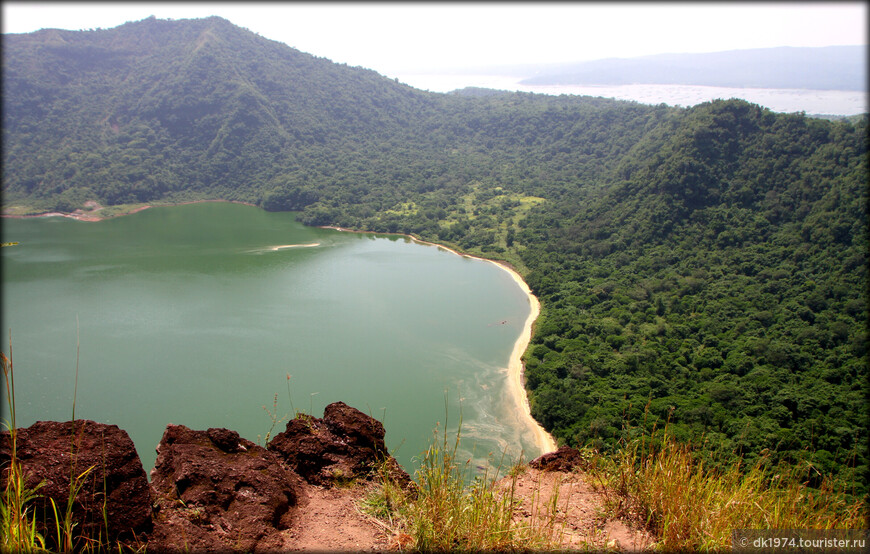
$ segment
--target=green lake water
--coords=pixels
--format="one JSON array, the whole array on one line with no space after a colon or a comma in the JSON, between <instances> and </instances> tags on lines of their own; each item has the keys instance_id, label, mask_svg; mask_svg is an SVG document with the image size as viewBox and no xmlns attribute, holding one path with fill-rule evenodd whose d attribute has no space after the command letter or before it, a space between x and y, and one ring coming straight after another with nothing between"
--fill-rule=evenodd
<instances>
[{"instance_id":1,"label":"green lake water","mask_svg":"<svg viewBox=\"0 0 870 554\"><path fill-rule=\"evenodd\" d=\"M462 416L461 460L470 459L472 467L497 464L503 450L511 460L538 456L533 437L523 434L505 387L508 359L530 310L529 301L508 273L491 263L462 257L400 237L350 233L301 226L290 213L274 213L226 202L155 208L100 222L82 222L60 217L2 220L2 241L20 244L2 249L2 297L3 349L8 355L11 329L18 427L40 420L67 420L71 418L75 384L77 340L79 373L75 417L118 425L131 435L147 473L154 466L156 446L167 423L182 424L195 429L224 426L261 445L269 431L275 394L279 419L295 410L321 417L325 405L340 400L385 422L387 445L402 465L412 473L437 428L454 433ZM9 419L4 395L3 418Z\"/></svg>"}]
</instances>

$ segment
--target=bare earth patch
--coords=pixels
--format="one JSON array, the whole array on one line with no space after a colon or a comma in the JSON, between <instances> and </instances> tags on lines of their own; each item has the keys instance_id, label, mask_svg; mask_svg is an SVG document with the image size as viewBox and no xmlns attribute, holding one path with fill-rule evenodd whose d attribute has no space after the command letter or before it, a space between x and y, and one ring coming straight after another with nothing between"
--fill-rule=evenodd
<instances>
[{"instance_id":1,"label":"bare earth patch","mask_svg":"<svg viewBox=\"0 0 870 554\"><path fill-rule=\"evenodd\" d=\"M98 221L104 218L99 214L104 208L97 202L92 200L84 203L84 209L78 209L72 212L68 217L82 221Z\"/></svg>"},{"instance_id":2,"label":"bare earth patch","mask_svg":"<svg viewBox=\"0 0 870 554\"><path fill-rule=\"evenodd\" d=\"M347 552L367 552L389 550L388 537L384 529L369 517L361 514L357 509L356 505L365 495L371 484L363 482L349 487L341 487L327 488L306 484L292 526L285 533L284 551Z\"/></svg>"},{"instance_id":3,"label":"bare earth patch","mask_svg":"<svg viewBox=\"0 0 870 554\"><path fill-rule=\"evenodd\" d=\"M556 543L566 550L598 550L638 551L652 549L654 538L646 532L622 520L604 517L605 495L591 485L586 475L575 471L545 471L529 468L516 478L506 477L497 483L497 489L507 493L514 487L514 496L520 502L513 521L538 527L549 526Z\"/></svg>"}]
</instances>

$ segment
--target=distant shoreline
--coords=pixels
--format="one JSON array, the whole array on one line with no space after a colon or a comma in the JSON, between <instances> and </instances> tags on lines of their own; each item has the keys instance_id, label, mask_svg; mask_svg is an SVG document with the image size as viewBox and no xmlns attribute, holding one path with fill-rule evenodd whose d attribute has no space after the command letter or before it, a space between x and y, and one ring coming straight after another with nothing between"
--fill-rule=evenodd
<instances>
[{"instance_id":1,"label":"distant shoreline","mask_svg":"<svg viewBox=\"0 0 870 554\"><path fill-rule=\"evenodd\" d=\"M215 202L241 204L255 207L259 207L255 204L242 201L236 201L220 199L205 199L174 203L162 203L148 204L123 212L116 213L108 216L99 215L99 213L104 207L91 200L92 207L91 211L86 211L79 209L69 213L56 211L36 214L0 214L0 217L16 219L53 217L63 217L80 221L93 222L100 221L133 214L155 207L168 207L193 204Z\"/></svg>"}]
</instances>

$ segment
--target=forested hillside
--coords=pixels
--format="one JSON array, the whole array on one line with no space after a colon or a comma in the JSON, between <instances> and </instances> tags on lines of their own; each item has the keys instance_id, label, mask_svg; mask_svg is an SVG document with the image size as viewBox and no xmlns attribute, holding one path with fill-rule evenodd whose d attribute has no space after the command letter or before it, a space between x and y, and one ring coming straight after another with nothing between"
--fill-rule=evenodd
<instances>
[{"instance_id":1,"label":"forested hillside","mask_svg":"<svg viewBox=\"0 0 870 554\"><path fill-rule=\"evenodd\" d=\"M46 30L28 35L4 35L4 192L10 200L26 196L32 203L46 198L68 207L92 195L109 203L142 202L165 198L217 197L258 202L272 189L282 190L311 180L328 181L333 167L359 164L381 150L408 142L410 120L435 100L428 95L388 80L367 69L343 67L259 37L216 17L203 20L159 21L153 18L111 29L81 32ZM305 204L305 195L301 193L298 207Z\"/></svg>"},{"instance_id":2,"label":"forested hillside","mask_svg":"<svg viewBox=\"0 0 870 554\"><path fill-rule=\"evenodd\" d=\"M533 392L533 414L566 442L607 441L619 436L626 414L638 425L649 406L648 424L671 422L670 430L683 439L703 437L714 448L743 452L748 459L769 448L777 460L812 460L821 473L840 470L859 483L863 479L841 466L849 460L864 466L866 440L867 124L854 128L791 115L778 115L737 100L703 105L687 111L672 124L645 136L609 177L607 192L594 199L581 195L546 205L529 217L518 240L537 246L524 252L530 286L547 302L527 359L527 385Z\"/></svg>"},{"instance_id":3,"label":"forested hillside","mask_svg":"<svg viewBox=\"0 0 870 554\"><path fill-rule=\"evenodd\" d=\"M512 263L524 274L544 308L525 358L533 415L562 442L612 448L629 425L669 426L679 438L751 459L767 449L776 461L814 464L819 474L837 475L863 494L867 489L867 117L835 122L773 112L739 100L717 101L686 109L582 97L514 93L438 94L416 90L364 69L337 65L263 38L218 18L162 22L153 18L112 29L81 32L47 30L25 35L3 35L3 210L70 211L89 200L112 204L219 198L252 202L270 210L297 210L305 223L411 234Z\"/></svg>"}]
</instances>

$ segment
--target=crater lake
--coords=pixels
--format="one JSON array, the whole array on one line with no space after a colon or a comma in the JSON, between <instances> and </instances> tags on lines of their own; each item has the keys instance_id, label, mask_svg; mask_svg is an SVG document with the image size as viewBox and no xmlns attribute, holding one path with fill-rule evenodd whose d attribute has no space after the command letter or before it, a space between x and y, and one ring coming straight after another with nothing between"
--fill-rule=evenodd
<instances>
[{"instance_id":1,"label":"crater lake","mask_svg":"<svg viewBox=\"0 0 870 554\"><path fill-rule=\"evenodd\" d=\"M532 308L529 298L509 273L493 263L465 257L403 237L343 232L300 225L292 213L274 213L241 204L211 202L149 209L130 215L90 223L62 217L3 219L2 241L19 243L2 249L2 311L4 352L9 353L10 333L14 371L17 426L25 427L38 420L70 420L79 370L74 417L118 425L129 433L148 473L157 458L154 450L167 424L182 424L194 429L226 427L259 444L283 429L287 418L299 411L321 417L325 405L340 400L384 422L389 451L411 474L437 428L454 434L461 421L462 444L457 459L482 467L507 453L506 462L541 454L508 388L508 361ZM4 421L10 418L4 397Z\"/></svg>"}]
</instances>

